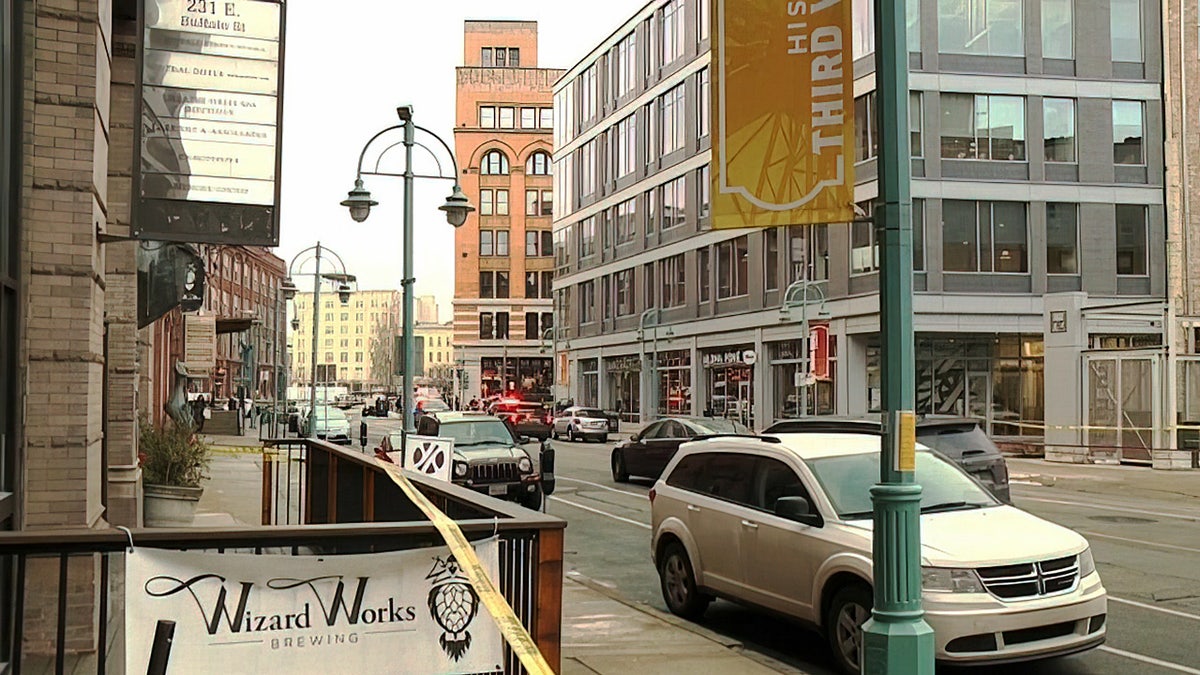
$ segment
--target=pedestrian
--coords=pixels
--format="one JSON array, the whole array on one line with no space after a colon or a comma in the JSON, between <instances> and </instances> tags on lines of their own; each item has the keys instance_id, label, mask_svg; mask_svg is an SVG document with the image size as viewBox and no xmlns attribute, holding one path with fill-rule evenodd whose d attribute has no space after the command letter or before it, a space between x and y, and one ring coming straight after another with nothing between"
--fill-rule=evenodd
<instances>
[{"instance_id":1,"label":"pedestrian","mask_svg":"<svg viewBox=\"0 0 1200 675\"><path fill-rule=\"evenodd\" d=\"M202 433L204 429L206 401L203 395L198 396L193 402L193 414L198 433Z\"/></svg>"}]
</instances>

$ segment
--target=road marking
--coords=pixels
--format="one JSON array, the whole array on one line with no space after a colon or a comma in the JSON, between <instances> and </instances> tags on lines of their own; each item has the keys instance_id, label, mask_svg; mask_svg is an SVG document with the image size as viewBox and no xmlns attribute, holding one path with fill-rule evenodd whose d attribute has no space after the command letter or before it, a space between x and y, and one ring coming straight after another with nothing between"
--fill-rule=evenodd
<instances>
[{"instance_id":1,"label":"road marking","mask_svg":"<svg viewBox=\"0 0 1200 675\"><path fill-rule=\"evenodd\" d=\"M651 525L629 519L597 509L558 497L550 497L550 500L558 502L586 511L645 529L650 530Z\"/></svg>"},{"instance_id":2,"label":"road marking","mask_svg":"<svg viewBox=\"0 0 1200 675\"><path fill-rule=\"evenodd\" d=\"M645 499L649 499L647 493L639 493L603 485L588 481L559 475L557 479L579 483L613 492L634 496Z\"/></svg>"},{"instance_id":3,"label":"road marking","mask_svg":"<svg viewBox=\"0 0 1200 675\"><path fill-rule=\"evenodd\" d=\"M1150 604L1110 596L1107 597L1109 601L1145 609L1159 612L1170 615L1193 620L1200 621L1200 615L1192 614L1176 610L1161 607Z\"/></svg>"},{"instance_id":4,"label":"road marking","mask_svg":"<svg viewBox=\"0 0 1200 675\"><path fill-rule=\"evenodd\" d=\"M1031 501L1081 507L1112 511L1164 517L1196 522L1200 522L1200 515L1191 515L1172 513L1149 511L1138 509L1104 505L1097 503L1089 503L1022 496L1018 498L1023 501Z\"/></svg>"},{"instance_id":5,"label":"road marking","mask_svg":"<svg viewBox=\"0 0 1200 675\"><path fill-rule=\"evenodd\" d=\"M1107 645L1102 645L1097 648L1102 651L1133 660L1192 675L1200 675L1200 669L1197 669L1165 661L1155 658L1114 648Z\"/></svg>"},{"instance_id":6,"label":"road marking","mask_svg":"<svg viewBox=\"0 0 1200 675\"><path fill-rule=\"evenodd\" d=\"M1084 530L1078 530L1079 533L1092 537L1096 537L1132 543L1136 544L1195 553L1200 553L1200 549L1186 547L1175 545L1122 537Z\"/></svg>"}]
</instances>

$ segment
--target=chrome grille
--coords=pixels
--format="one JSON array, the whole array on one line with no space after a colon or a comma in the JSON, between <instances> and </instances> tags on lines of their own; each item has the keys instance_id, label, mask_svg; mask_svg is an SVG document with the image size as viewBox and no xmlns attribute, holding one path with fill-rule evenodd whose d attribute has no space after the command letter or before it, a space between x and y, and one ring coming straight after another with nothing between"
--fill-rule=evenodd
<instances>
[{"instance_id":1,"label":"chrome grille","mask_svg":"<svg viewBox=\"0 0 1200 675\"><path fill-rule=\"evenodd\" d=\"M512 462L502 462L483 464L474 464L470 466L469 478L477 482L496 482L517 480L520 475L516 461Z\"/></svg>"},{"instance_id":2,"label":"chrome grille","mask_svg":"<svg viewBox=\"0 0 1200 675\"><path fill-rule=\"evenodd\" d=\"M1070 591L1076 586L1079 577L1078 556L1070 556L1037 562L981 568L977 570L981 580L987 591L998 598L1008 600L1032 598L1046 596Z\"/></svg>"}]
</instances>

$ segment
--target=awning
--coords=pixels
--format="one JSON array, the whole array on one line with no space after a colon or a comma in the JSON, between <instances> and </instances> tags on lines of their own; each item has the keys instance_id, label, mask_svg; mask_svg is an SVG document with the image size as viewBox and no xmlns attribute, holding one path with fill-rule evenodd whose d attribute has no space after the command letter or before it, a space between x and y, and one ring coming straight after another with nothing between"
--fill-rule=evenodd
<instances>
[{"instance_id":1,"label":"awning","mask_svg":"<svg viewBox=\"0 0 1200 675\"><path fill-rule=\"evenodd\" d=\"M242 332L250 329L255 320L255 317L245 317L241 318L217 318L216 323L216 331L217 335L224 334Z\"/></svg>"}]
</instances>

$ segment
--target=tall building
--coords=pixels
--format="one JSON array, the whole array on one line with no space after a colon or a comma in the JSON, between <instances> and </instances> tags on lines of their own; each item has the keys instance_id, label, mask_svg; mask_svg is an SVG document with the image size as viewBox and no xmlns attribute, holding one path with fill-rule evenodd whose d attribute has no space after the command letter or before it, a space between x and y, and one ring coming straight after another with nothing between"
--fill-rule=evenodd
<instances>
[{"instance_id":1,"label":"tall building","mask_svg":"<svg viewBox=\"0 0 1200 675\"><path fill-rule=\"evenodd\" d=\"M629 419L646 420L665 413L733 415L757 426L800 414L862 414L880 409L879 251L870 216L877 193L872 1L853 0L857 200L865 217L855 223L717 232L709 226L711 116L709 3L705 0L652 0L555 83L555 291L574 401L618 409ZM1077 351L1160 348L1163 332L1153 321L1107 322L1100 307L1161 306L1166 296L1161 20L1159 0L1096 2L992 0L922 0L910 2L909 32L917 399L919 412L978 416L997 435L1042 434L1045 419L1047 304L1069 297L1092 316ZM806 346L799 325L806 314L813 340ZM1081 390L1068 401L1079 409Z\"/></svg>"},{"instance_id":2,"label":"tall building","mask_svg":"<svg viewBox=\"0 0 1200 675\"><path fill-rule=\"evenodd\" d=\"M424 295L415 297L415 321L418 323L439 323L439 310L436 296L430 295Z\"/></svg>"},{"instance_id":3,"label":"tall building","mask_svg":"<svg viewBox=\"0 0 1200 675\"><path fill-rule=\"evenodd\" d=\"M317 384L345 386L353 391L368 390L375 387L391 388L396 383L392 337L400 333L401 294L394 290L353 291L347 303L342 304L336 292L321 292L317 343ZM290 340L292 355L291 382L292 386L307 387L312 379L313 293L297 293L294 300L293 317L299 320L298 328L292 331Z\"/></svg>"},{"instance_id":4,"label":"tall building","mask_svg":"<svg viewBox=\"0 0 1200 675\"><path fill-rule=\"evenodd\" d=\"M540 353L542 338L552 326L551 290L553 279L551 224L552 202L551 165L551 86L563 71L537 67L537 22L524 21L466 21L464 32L464 65L457 68L455 146L464 191L478 208L455 233L454 338L469 381L468 395L486 395L515 389L527 397L550 399L553 385L552 359Z\"/></svg>"}]
</instances>

